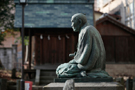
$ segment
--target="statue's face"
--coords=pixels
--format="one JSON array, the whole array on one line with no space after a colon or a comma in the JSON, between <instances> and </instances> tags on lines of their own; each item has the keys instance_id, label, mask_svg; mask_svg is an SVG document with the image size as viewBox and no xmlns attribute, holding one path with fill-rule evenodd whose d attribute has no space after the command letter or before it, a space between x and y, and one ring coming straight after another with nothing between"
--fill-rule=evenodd
<instances>
[{"instance_id":1,"label":"statue's face","mask_svg":"<svg viewBox=\"0 0 135 90\"><path fill-rule=\"evenodd\" d=\"M80 30L80 26L81 28L79 21L80 20L78 20L74 17L71 18L71 24L72 22L71 27L72 27L74 32L79 32Z\"/></svg>"}]
</instances>

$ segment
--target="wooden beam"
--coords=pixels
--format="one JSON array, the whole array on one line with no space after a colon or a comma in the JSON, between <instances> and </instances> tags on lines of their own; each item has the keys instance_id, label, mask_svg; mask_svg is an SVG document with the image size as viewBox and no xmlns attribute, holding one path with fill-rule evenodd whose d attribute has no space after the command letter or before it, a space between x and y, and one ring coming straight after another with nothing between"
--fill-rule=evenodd
<instances>
[{"instance_id":1,"label":"wooden beam","mask_svg":"<svg viewBox=\"0 0 135 90\"><path fill-rule=\"evenodd\" d=\"M31 34L31 30L29 30L29 54L28 52L29 58L29 69L31 69L31 51L32 45L31 47L32 39L31 41L32 35Z\"/></svg>"}]
</instances>

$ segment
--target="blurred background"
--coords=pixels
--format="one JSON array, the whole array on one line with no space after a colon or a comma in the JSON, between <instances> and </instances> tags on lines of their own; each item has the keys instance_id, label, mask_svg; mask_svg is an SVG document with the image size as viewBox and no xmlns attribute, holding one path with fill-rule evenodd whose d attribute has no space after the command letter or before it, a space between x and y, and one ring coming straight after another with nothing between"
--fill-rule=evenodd
<instances>
[{"instance_id":1,"label":"blurred background","mask_svg":"<svg viewBox=\"0 0 135 90\"><path fill-rule=\"evenodd\" d=\"M76 49L77 43L78 33L73 32L71 28L71 23L70 19L73 14L78 13L84 13L87 17L89 23L97 28L101 35L105 46L106 52L106 70L109 74L111 76L117 81L117 79L125 85L126 80L130 78L132 80L135 76L135 18L135 0L28 0L25 9L24 13L25 21L24 25L25 29L24 37L25 47L25 61L24 59L25 67L25 79L34 80L36 71L36 69L41 69L45 71L53 71L55 78L55 70L59 64L67 62L72 59L68 54L73 53ZM19 4L19 0L2 0L0 3L0 78L7 78L10 80L15 80L11 78L13 76L13 70L15 73L15 78L20 78L21 74L22 50L21 38L22 12L21 5Z\"/></svg>"}]
</instances>

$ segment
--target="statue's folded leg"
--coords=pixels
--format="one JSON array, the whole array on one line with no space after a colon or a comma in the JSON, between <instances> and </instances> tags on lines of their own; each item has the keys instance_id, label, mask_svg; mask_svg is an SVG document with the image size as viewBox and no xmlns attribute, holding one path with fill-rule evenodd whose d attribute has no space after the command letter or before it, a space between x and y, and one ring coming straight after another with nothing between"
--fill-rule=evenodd
<instances>
[{"instance_id":1,"label":"statue's folded leg","mask_svg":"<svg viewBox=\"0 0 135 90\"><path fill-rule=\"evenodd\" d=\"M56 73L59 78L66 78L75 77L79 74L80 70L78 69L77 64L63 63L65 64L62 64L59 66L58 67L56 70Z\"/></svg>"}]
</instances>

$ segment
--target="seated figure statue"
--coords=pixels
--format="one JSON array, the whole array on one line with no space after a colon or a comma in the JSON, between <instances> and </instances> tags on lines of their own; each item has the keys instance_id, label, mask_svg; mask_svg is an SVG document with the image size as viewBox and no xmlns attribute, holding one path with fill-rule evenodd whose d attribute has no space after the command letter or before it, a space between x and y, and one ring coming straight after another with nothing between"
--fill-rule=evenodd
<instances>
[{"instance_id":1,"label":"seated figure statue","mask_svg":"<svg viewBox=\"0 0 135 90\"><path fill-rule=\"evenodd\" d=\"M103 78L110 77L106 71L105 70L105 64L106 54L103 42L101 36L97 30L97 29L87 23L87 20L85 15L81 13L76 13L78 14L73 15L71 19L73 31L78 32L79 32L78 43L77 48L77 52L75 54L74 59L73 59L67 63L62 64L57 67L56 71L57 77L62 78L77 78L84 77L99 78Z\"/></svg>"}]
</instances>

